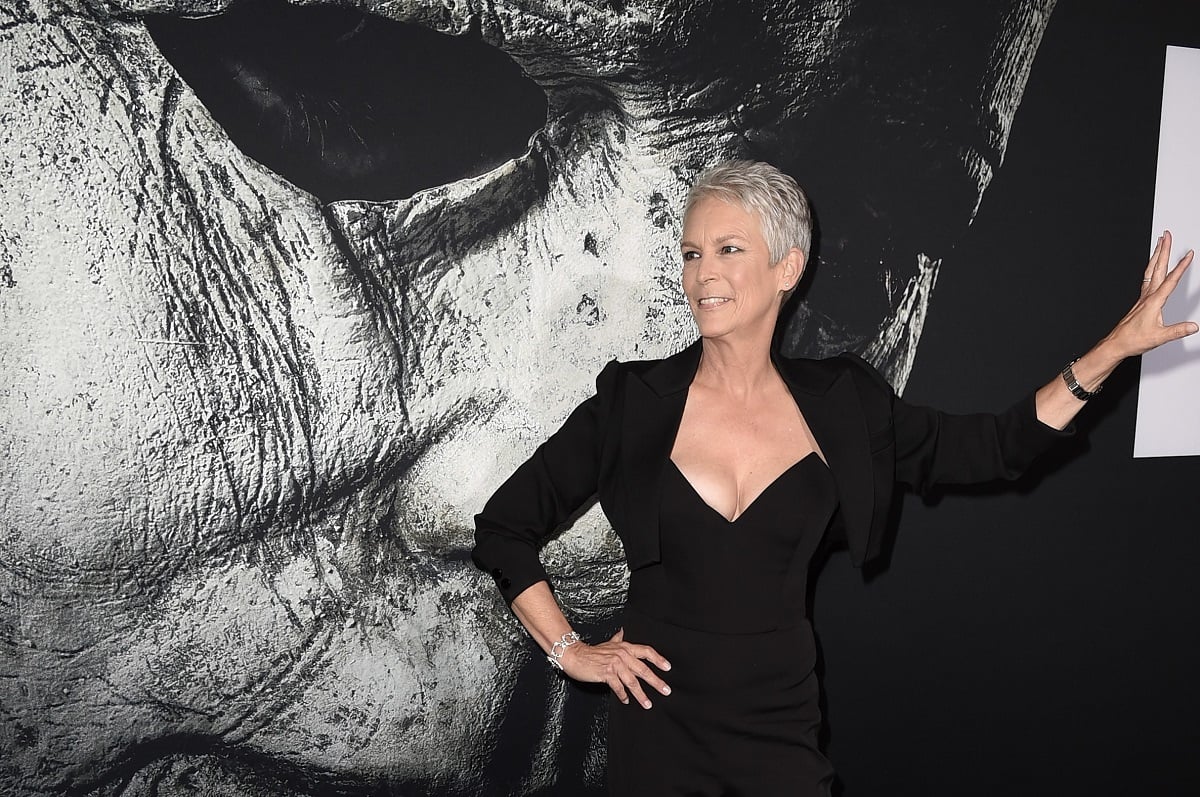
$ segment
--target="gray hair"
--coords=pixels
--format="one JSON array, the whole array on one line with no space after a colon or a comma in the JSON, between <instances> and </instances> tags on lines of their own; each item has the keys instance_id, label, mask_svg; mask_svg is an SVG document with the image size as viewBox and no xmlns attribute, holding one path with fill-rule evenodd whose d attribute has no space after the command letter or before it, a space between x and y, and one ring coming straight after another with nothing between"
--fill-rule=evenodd
<instances>
[{"instance_id":1,"label":"gray hair","mask_svg":"<svg viewBox=\"0 0 1200 797\"><path fill-rule=\"evenodd\" d=\"M689 191L684 210L684 216L701 200L710 197L734 204L757 216L768 247L772 265L779 263L792 247L802 250L807 264L811 246L812 230L812 215L807 197L794 179L769 163L747 160L729 160L710 168L700 175Z\"/></svg>"}]
</instances>

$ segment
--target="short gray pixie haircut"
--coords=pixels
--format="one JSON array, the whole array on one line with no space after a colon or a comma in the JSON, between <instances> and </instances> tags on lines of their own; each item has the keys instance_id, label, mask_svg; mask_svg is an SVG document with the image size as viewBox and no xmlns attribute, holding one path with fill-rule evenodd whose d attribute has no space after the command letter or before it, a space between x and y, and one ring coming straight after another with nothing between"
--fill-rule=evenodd
<instances>
[{"instance_id":1,"label":"short gray pixie haircut","mask_svg":"<svg viewBox=\"0 0 1200 797\"><path fill-rule=\"evenodd\" d=\"M778 264L792 247L802 250L806 264L810 253L812 233L812 215L807 197L794 179L769 163L746 160L729 160L721 163L703 172L692 186L688 194L684 210L684 216L702 199L715 198L734 204L757 215L768 247L772 265Z\"/></svg>"}]
</instances>

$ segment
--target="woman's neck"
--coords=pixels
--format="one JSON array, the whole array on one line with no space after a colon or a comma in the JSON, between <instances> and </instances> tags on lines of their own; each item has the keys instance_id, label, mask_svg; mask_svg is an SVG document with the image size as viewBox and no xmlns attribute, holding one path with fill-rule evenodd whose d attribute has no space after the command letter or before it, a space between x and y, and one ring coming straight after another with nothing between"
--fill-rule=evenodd
<instances>
[{"instance_id":1,"label":"woman's neck","mask_svg":"<svg viewBox=\"0 0 1200 797\"><path fill-rule=\"evenodd\" d=\"M757 393L778 376L770 356L770 339L760 340L722 338L702 338L702 354L694 381L706 387L719 390L740 398Z\"/></svg>"}]
</instances>

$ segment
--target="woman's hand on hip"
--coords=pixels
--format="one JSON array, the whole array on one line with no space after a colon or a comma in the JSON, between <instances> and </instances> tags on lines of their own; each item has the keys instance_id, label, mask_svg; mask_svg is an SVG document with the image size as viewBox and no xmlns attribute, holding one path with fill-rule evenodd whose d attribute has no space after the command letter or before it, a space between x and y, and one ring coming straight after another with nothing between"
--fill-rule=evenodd
<instances>
[{"instance_id":1,"label":"woman's hand on hip","mask_svg":"<svg viewBox=\"0 0 1200 797\"><path fill-rule=\"evenodd\" d=\"M560 662L565 673L574 679L582 682L607 684L622 703L628 703L631 695L643 708L649 709L652 705L643 688L642 682L663 695L670 695L670 688L648 665L652 664L660 671L670 670L670 663L651 646L624 642L622 628L608 641L594 645L578 644L570 646L565 652Z\"/></svg>"}]
</instances>

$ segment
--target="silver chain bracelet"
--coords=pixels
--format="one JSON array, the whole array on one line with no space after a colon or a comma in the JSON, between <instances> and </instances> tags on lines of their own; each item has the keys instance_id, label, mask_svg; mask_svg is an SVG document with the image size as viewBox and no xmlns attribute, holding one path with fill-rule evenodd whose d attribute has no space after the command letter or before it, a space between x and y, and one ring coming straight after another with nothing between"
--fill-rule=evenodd
<instances>
[{"instance_id":1,"label":"silver chain bracelet","mask_svg":"<svg viewBox=\"0 0 1200 797\"><path fill-rule=\"evenodd\" d=\"M560 661L569 647L581 641L581 636L576 632L572 631L563 634L560 639L554 642L547 657L548 662L557 669L562 672L563 668Z\"/></svg>"}]
</instances>

